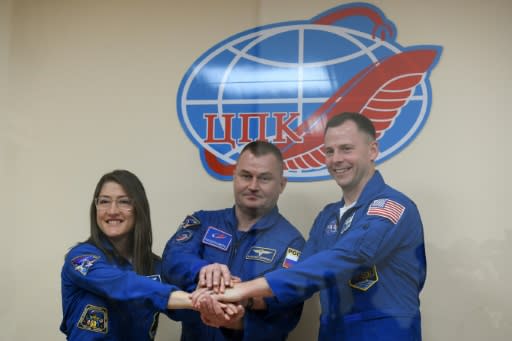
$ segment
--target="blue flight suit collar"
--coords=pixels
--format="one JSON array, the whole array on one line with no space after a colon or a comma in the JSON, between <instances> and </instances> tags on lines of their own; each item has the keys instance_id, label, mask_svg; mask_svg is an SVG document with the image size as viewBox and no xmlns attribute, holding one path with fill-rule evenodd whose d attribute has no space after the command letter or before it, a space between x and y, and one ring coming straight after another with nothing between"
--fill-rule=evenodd
<instances>
[{"instance_id":1,"label":"blue flight suit collar","mask_svg":"<svg viewBox=\"0 0 512 341\"><path fill-rule=\"evenodd\" d=\"M382 192L386 185L382 176L377 169L373 175L364 187L363 190L357 199L356 203L354 207L359 207L369 201L373 200L378 194ZM340 208L344 206L344 200L343 197L340 203Z\"/></svg>"},{"instance_id":2,"label":"blue flight suit collar","mask_svg":"<svg viewBox=\"0 0 512 341\"><path fill-rule=\"evenodd\" d=\"M276 205L272 210L258 220L247 232L265 230L270 228L276 224L280 218L279 210ZM229 227L233 232L238 231L238 221L236 217L236 211L234 205L231 209L231 214L227 216L228 218L226 222Z\"/></svg>"}]
</instances>

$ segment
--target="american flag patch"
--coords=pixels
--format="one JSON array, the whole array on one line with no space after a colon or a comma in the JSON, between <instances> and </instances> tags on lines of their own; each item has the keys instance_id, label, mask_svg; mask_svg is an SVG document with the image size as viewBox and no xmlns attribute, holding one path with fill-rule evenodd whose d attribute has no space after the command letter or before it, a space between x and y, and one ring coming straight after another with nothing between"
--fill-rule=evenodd
<instances>
[{"instance_id":1,"label":"american flag patch","mask_svg":"<svg viewBox=\"0 0 512 341\"><path fill-rule=\"evenodd\" d=\"M368 209L367 215L381 216L388 219L396 224L401 217L405 210L405 207L398 203L392 200L388 199L378 199L373 201L370 205Z\"/></svg>"}]
</instances>

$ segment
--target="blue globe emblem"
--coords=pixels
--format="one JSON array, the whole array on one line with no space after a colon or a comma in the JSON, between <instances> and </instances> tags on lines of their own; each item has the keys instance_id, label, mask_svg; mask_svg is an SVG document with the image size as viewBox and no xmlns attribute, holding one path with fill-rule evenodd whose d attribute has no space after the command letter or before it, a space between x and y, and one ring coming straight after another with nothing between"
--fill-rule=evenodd
<instances>
[{"instance_id":1,"label":"blue globe emblem","mask_svg":"<svg viewBox=\"0 0 512 341\"><path fill-rule=\"evenodd\" d=\"M177 103L180 121L188 136L201 152L203 164L212 175L220 179L229 179L230 175L215 171L215 167L232 166L237 160L240 150L250 140L265 139L281 146L288 144L301 145L301 136L295 132L331 98L340 89L359 77L365 69L401 52L406 49L391 41L377 38L371 34L373 25L370 21L348 20L342 25L329 25L317 24L307 21L277 24L256 28L233 36L221 42L202 55L185 74L179 89ZM423 77L414 88L407 100L379 136L380 154L376 162L381 162L400 151L414 138L426 121L430 105L430 88L427 77ZM329 175L320 157L311 155L317 162L309 162L306 167L294 167L292 163L286 170L286 176L293 181L306 181L328 179ZM216 166L212 165L204 156L209 155L216 159ZM348 97L352 95L349 88L344 96Z\"/></svg>"}]
</instances>

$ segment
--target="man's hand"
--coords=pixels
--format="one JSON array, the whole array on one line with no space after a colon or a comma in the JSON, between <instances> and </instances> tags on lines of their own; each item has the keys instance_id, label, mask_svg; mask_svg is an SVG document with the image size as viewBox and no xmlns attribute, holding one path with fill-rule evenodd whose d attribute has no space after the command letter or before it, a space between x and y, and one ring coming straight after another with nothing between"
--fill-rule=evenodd
<instances>
[{"instance_id":1,"label":"man's hand","mask_svg":"<svg viewBox=\"0 0 512 341\"><path fill-rule=\"evenodd\" d=\"M222 304L224 308L220 311L216 306L216 300L211 296L208 298L203 298L199 303L199 309L203 323L213 327L223 327L233 329L243 329L243 318L245 311L241 305L237 305L230 303Z\"/></svg>"},{"instance_id":2,"label":"man's hand","mask_svg":"<svg viewBox=\"0 0 512 341\"><path fill-rule=\"evenodd\" d=\"M213 263L202 267L199 273L198 284L198 288L206 288L212 290L216 293L224 293L226 287L231 287L233 283L233 279L229 269L226 265L217 263Z\"/></svg>"},{"instance_id":3,"label":"man's hand","mask_svg":"<svg viewBox=\"0 0 512 341\"><path fill-rule=\"evenodd\" d=\"M221 293L214 295L214 298L220 301L225 302L241 302L246 299L250 297L269 297L273 296L273 293L264 277L260 277L250 281L238 283L235 284L233 288L226 289L224 293ZM193 303L195 298L192 298Z\"/></svg>"},{"instance_id":4,"label":"man's hand","mask_svg":"<svg viewBox=\"0 0 512 341\"><path fill-rule=\"evenodd\" d=\"M206 319L212 320L212 323L227 323L233 318L231 317L240 314L239 309L236 305L229 303L223 303L218 301L213 298L213 291L211 291L206 288L201 288L193 292L189 297L193 303L193 309L201 312L201 315L205 315Z\"/></svg>"}]
</instances>

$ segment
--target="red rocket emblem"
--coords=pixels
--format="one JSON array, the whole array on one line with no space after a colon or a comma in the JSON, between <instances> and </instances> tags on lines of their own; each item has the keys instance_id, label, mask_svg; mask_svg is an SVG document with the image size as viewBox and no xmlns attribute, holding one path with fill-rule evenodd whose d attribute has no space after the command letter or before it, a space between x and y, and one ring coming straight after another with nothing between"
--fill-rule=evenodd
<instances>
[{"instance_id":1,"label":"red rocket emblem","mask_svg":"<svg viewBox=\"0 0 512 341\"><path fill-rule=\"evenodd\" d=\"M376 162L381 162L405 148L421 130L429 113L431 101L429 75L440 56L441 48L437 46L402 47L394 41L396 28L376 6L357 3L337 7L307 21L282 23L253 29L231 37L206 52L185 75L178 94L180 120L187 133L200 150L203 163L210 174L221 179L231 179L239 150L251 140L263 139L273 142L281 149L285 160L286 174L291 181L309 181L329 178L324 162L323 135L326 122L334 115L343 112L358 112L368 117L375 125L381 151Z\"/></svg>"}]
</instances>

